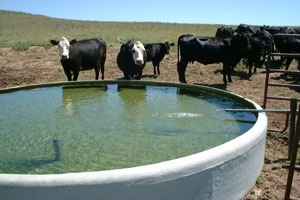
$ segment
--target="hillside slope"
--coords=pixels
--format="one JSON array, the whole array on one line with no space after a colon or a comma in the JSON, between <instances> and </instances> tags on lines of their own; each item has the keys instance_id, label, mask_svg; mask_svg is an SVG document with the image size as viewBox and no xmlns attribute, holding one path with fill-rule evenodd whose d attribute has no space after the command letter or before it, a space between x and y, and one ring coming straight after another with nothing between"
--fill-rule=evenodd
<instances>
[{"instance_id":1,"label":"hillside slope","mask_svg":"<svg viewBox=\"0 0 300 200\"><path fill-rule=\"evenodd\" d=\"M117 38L120 37L125 40L133 38L137 40L140 40L145 43L170 41L171 42L176 42L179 36L187 33L199 35L213 36L220 25L192 24L163 23L123 22L103 22L91 21L69 20L53 18L40 15L36 15L19 12L0 10L0 47L24 45L30 46L35 45L47 45L50 39L58 39L63 36L64 36L70 39L75 39L79 40L84 38L101 37L107 42L107 44L112 46L117 42Z\"/></svg>"}]
</instances>

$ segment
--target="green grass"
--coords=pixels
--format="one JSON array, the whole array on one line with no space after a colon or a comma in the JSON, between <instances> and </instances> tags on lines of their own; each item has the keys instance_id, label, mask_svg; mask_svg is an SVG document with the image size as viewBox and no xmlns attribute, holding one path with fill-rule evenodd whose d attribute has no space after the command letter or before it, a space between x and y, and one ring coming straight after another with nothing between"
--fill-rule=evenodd
<instances>
[{"instance_id":1,"label":"green grass","mask_svg":"<svg viewBox=\"0 0 300 200\"><path fill-rule=\"evenodd\" d=\"M26 42L19 42L17 43L12 45L13 49L17 50L18 51L23 51L27 50L30 46L30 44Z\"/></svg>"},{"instance_id":2,"label":"green grass","mask_svg":"<svg viewBox=\"0 0 300 200\"><path fill-rule=\"evenodd\" d=\"M257 179L256 183L259 185L263 185L264 183L262 176L259 176Z\"/></svg>"},{"instance_id":3,"label":"green grass","mask_svg":"<svg viewBox=\"0 0 300 200\"><path fill-rule=\"evenodd\" d=\"M144 43L159 42L163 42L167 41L176 43L179 36L186 33L197 35L210 36L214 36L217 29L220 25L194 24L161 23L121 22L102 22L90 21L68 20L52 18L40 15L35 15L18 12L0 10L0 47L10 46L20 49L33 45L41 45L47 47L50 39L60 39L63 35L69 39L76 39L78 40L101 36L111 48L119 48L117 38L120 37L125 41L132 39L139 40Z\"/></svg>"}]
</instances>

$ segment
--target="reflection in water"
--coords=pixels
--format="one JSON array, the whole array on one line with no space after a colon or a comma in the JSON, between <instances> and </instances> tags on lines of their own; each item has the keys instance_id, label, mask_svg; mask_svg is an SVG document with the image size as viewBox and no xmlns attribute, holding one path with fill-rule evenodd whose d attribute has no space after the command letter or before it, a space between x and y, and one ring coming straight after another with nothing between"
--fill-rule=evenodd
<instances>
[{"instance_id":1,"label":"reflection in water","mask_svg":"<svg viewBox=\"0 0 300 200\"><path fill-rule=\"evenodd\" d=\"M90 88L92 87L63 87L62 90L62 100L63 104L64 112L67 115L71 115L75 113L79 113L81 103L88 104L92 104L97 102L98 101L100 102L102 97L106 94L107 88L106 84L102 86L96 87ZM90 90L94 90L94 92L90 92Z\"/></svg>"},{"instance_id":2,"label":"reflection in water","mask_svg":"<svg viewBox=\"0 0 300 200\"><path fill-rule=\"evenodd\" d=\"M25 173L26 174L40 168L44 165L50 164L55 162L60 161L61 157L61 152L59 144L59 140L53 138L52 143L54 151L54 159L46 159L36 160L38 159L23 160L9 163L9 168L15 169L14 168L19 170L23 172L20 173ZM17 172L19 173L21 172Z\"/></svg>"},{"instance_id":3,"label":"reflection in water","mask_svg":"<svg viewBox=\"0 0 300 200\"><path fill-rule=\"evenodd\" d=\"M192 90L177 88L177 94L184 95L192 96L194 97L199 96L204 97L204 93L200 92L202 93Z\"/></svg>"},{"instance_id":4,"label":"reflection in water","mask_svg":"<svg viewBox=\"0 0 300 200\"><path fill-rule=\"evenodd\" d=\"M138 86L122 85L118 85L118 88L119 96L122 100L124 104L124 111L126 118L127 116L130 121L138 122L142 120L143 120L141 116L143 113L145 109L145 105L147 96L147 93L146 86ZM132 92L132 90L138 90L138 92Z\"/></svg>"},{"instance_id":5,"label":"reflection in water","mask_svg":"<svg viewBox=\"0 0 300 200\"><path fill-rule=\"evenodd\" d=\"M119 95L126 104L132 105L137 104L142 104L142 106L145 102L147 94L146 95L147 89L146 91L146 86L138 86L122 85L118 85L118 89ZM133 92L130 90L139 90L139 92Z\"/></svg>"},{"instance_id":6,"label":"reflection in water","mask_svg":"<svg viewBox=\"0 0 300 200\"><path fill-rule=\"evenodd\" d=\"M60 159L61 153L59 145L59 140L55 139L53 139L53 144L55 155L54 161L59 161Z\"/></svg>"}]
</instances>

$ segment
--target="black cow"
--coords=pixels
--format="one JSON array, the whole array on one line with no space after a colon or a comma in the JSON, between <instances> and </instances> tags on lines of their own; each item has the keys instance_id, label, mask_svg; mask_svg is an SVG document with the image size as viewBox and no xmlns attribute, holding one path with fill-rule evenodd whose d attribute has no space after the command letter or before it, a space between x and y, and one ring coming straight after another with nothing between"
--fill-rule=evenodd
<instances>
[{"instance_id":1,"label":"black cow","mask_svg":"<svg viewBox=\"0 0 300 200\"><path fill-rule=\"evenodd\" d=\"M144 44L147 54L147 62L150 61L152 61L153 66L154 70L154 74L156 75L156 67L157 69L158 76L160 73L160 68L159 70L160 64L160 63L166 54L169 54L170 50L170 46L174 46L174 43L164 42L166 43L158 43Z\"/></svg>"},{"instance_id":2,"label":"black cow","mask_svg":"<svg viewBox=\"0 0 300 200\"><path fill-rule=\"evenodd\" d=\"M251 47L249 35L243 34L238 34L227 38L209 37L204 37L189 35L183 35L179 37L178 42L178 58L177 69L179 76L179 81L186 84L185 73L188 62L192 62L197 61L205 65L210 64L222 62L223 64L223 78L224 84L227 84L226 74L228 77L228 81L232 83L231 76L231 68L237 64L240 60L243 52L248 51ZM182 57L179 59L180 55Z\"/></svg>"},{"instance_id":3,"label":"black cow","mask_svg":"<svg viewBox=\"0 0 300 200\"><path fill-rule=\"evenodd\" d=\"M269 47L269 43L271 40L271 51L275 50L274 49L274 41L271 33L265 30L263 30L259 33L258 38L261 39L263 41L265 46L264 47L262 58L262 62L265 63L265 61Z\"/></svg>"},{"instance_id":4,"label":"black cow","mask_svg":"<svg viewBox=\"0 0 300 200\"><path fill-rule=\"evenodd\" d=\"M225 26L218 28L216 33L215 36L215 37L219 37L223 38L230 37L234 35L234 30L230 27L223 27Z\"/></svg>"},{"instance_id":5,"label":"black cow","mask_svg":"<svg viewBox=\"0 0 300 200\"><path fill-rule=\"evenodd\" d=\"M300 42L299 38L291 38L279 36L275 37L274 36L273 47L273 53L275 50L274 45L276 46L276 50L277 52L286 53L300 53L299 40ZM289 27L268 27L264 29L273 35L279 33L286 34L300 34L300 30L299 28ZM287 62L285 63L286 67L285 70L288 70L289 66L294 58L293 57L289 57L281 56L280 62L282 65L285 60ZM298 70L300 67L300 61L298 58ZM274 62L274 57L273 60Z\"/></svg>"},{"instance_id":6,"label":"black cow","mask_svg":"<svg viewBox=\"0 0 300 200\"><path fill-rule=\"evenodd\" d=\"M290 27L280 27L280 33L291 34L298 34L299 33L299 29L298 28Z\"/></svg>"},{"instance_id":7,"label":"black cow","mask_svg":"<svg viewBox=\"0 0 300 200\"><path fill-rule=\"evenodd\" d=\"M248 32L256 36L257 35L260 33L263 28L264 27L256 26L248 25L244 24L240 24L234 32L236 32L240 34L243 33Z\"/></svg>"},{"instance_id":8,"label":"black cow","mask_svg":"<svg viewBox=\"0 0 300 200\"><path fill-rule=\"evenodd\" d=\"M243 56L246 60L246 62L249 67L249 72L248 74L250 78L252 74L252 71L251 69L253 64L255 65L254 72L255 74L257 66L261 65L264 63L267 53L268 48L269 40L272 40L272 36L268 31L264 30L270 28L266 26L255 26L243 24L240 24L235 31L236 32L240 34L242 33L249 34L252 38L251 43L252 49Z\"/></svg>"},{"instance_id":9,"label":"black cow","mask_svg":"<svg viewBox=\"0 0 300 200\"><path fill-rule=\"evenodd\" d=\"M264 64L268 49L269 45L269 40L272 40L272 35L268 32L264 30L263 30L256 32L256 35L250 32L246 32L243 34L248 34L252 37L251 42L251 50L247 52L246 51L242 58L246 59L246 64L249 68L248 76L251 77L252 73L252 69L251 69L253 65L255 66L254 71L255 74L258 66L262 66Z\"/></svg>"},{"instance_id":10,"label":"black cow","mask_svg":"<svg viewBox=\"0 0 300 200\"><path fill-rule=\"evenodd\" d=\"M251 49L249 51L245 52L242 54L242 58L243 58L247 60L247 64L249 68L248 77L250 78L252 74L252 68L253 64L255 66L254 71L255 74L257 69L257 68L260 64L261 66L263 62L261 59L261 57L265 55L267 45L264 40L262 40L259 38L252 38L250 41L251 45Z\"/></svg>"},{"instance_id":11,"label":"black cow","mask_svg":"<svg viewBox=\"0 0 300 200\"><path fill-rule=\"evenodd\" d=\"M76 81L81 70L86 70L95 69L95 79L98 80L100 68L101 69L102 79L104 79L104 66L106 58L106 44L101 38L97 38L89 39L78 41L75 40L69 41L63 36L59 41L53 40L49 41L54 45L59 45L60 52L61 64L68 79L68 81L72 81L72 73L73 75L73 81Z\"/></svg>"},{"instance_id":12,"label":"black cow","mask_svg":"<svg viewBox=\"0 0 300 200\"><path fill-rule=\"evenodd\" d=\"M269 33L273 35L273 34L280 33L282 32L282 28L280 27L270 27L268 26L263 29L269 32Z\"/></svg>"},{"instance_id":13,"label":"black cow","mask_svg":"<svg viewBox=\"0 0 300 200\"><path fill-rule=\"evenodd\" d=\"M244 60L249 67L249 74L248 72L249 78L250 78L252 74L252 69L253 64L255 65L254 72L255 74L257 66L261 63L260 60L262 54L264 54L264 50L266 49L265 43L262 41L256 38L251 40L251 45L252 47L250 51L245 53L245 55L241 56L246 60ZM215 36L215 37L219 37L223 38L230 37L234 35L234 31L231 27L227 27L221 26L223 27L218 28L216 33ZM251 37L253 35L252 31L251 34L248 29L246 27L242 26L242 30L239 31L242 32L249 34L250 34Z\"/></svg>"},{"instance_id":14,"label":"black cow","mask_svg":"<svg viewBox=\"0 0 300 200\"><path fill-rule=\"evenodd\" d=\"M124 75L125 79L134 79L139 80L141 79L143 70L145 66L147 60L147 56L146 51L143 45L140 41L136 41L136 42L132 39L128 41L128 42L121 45L120 51L117 56L117 64L120 69L121 69Z\"/></svg>"},{"instance_id":15,"label":"black cow","mask_svg":"<svg viewBox=\"0 0 300 200\"><path fill-rule=\"evenodd\" d=\"M268 26L263 29L265 30L272 34L272 35L278 33L293 34L300 34L300 28L290 27L268 27Z\"/></svg>"},{"instance_id":16,"label":"black cow","mask_svg":"<svg viewBox=\"0 0 300 200\"><path fill-rule=\"evenodd\" d=\"M282 53L295 53L299 54L300 52L300 40L299 38L281 37L275 37L275 44L278 51ZM292 57L287 57L286 60L286 66L285 70L288 70L289 66L294 58ZM298 61L298 70L300 67L300 59L298 58L297 57Z\"/></svg>"}]
</instances>

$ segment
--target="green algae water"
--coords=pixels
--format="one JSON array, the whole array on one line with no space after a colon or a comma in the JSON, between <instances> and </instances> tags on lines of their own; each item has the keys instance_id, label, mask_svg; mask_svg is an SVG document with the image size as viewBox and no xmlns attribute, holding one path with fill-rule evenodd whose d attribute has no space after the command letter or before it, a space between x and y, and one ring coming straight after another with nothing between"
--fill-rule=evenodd
<instances>
[{"instance_id":1,"label":"green algae water","mask_svg":"<svg viewBox=\"0 0 300 200\"><path fill-rule=\"evenodd\" d=\"M246 108L242 104L227 98L209 93L162 86L131 86L111 84L94 87L54 87L20 91L0 95L0 173L23 174L52 174L76 172L108 170L132 167L160 162L186 156L209 149L233 139L250 129L256 121L256 116L251 113L237 113L215 112L219 109L232 108Z\"/></svg>"}]
</instances>

